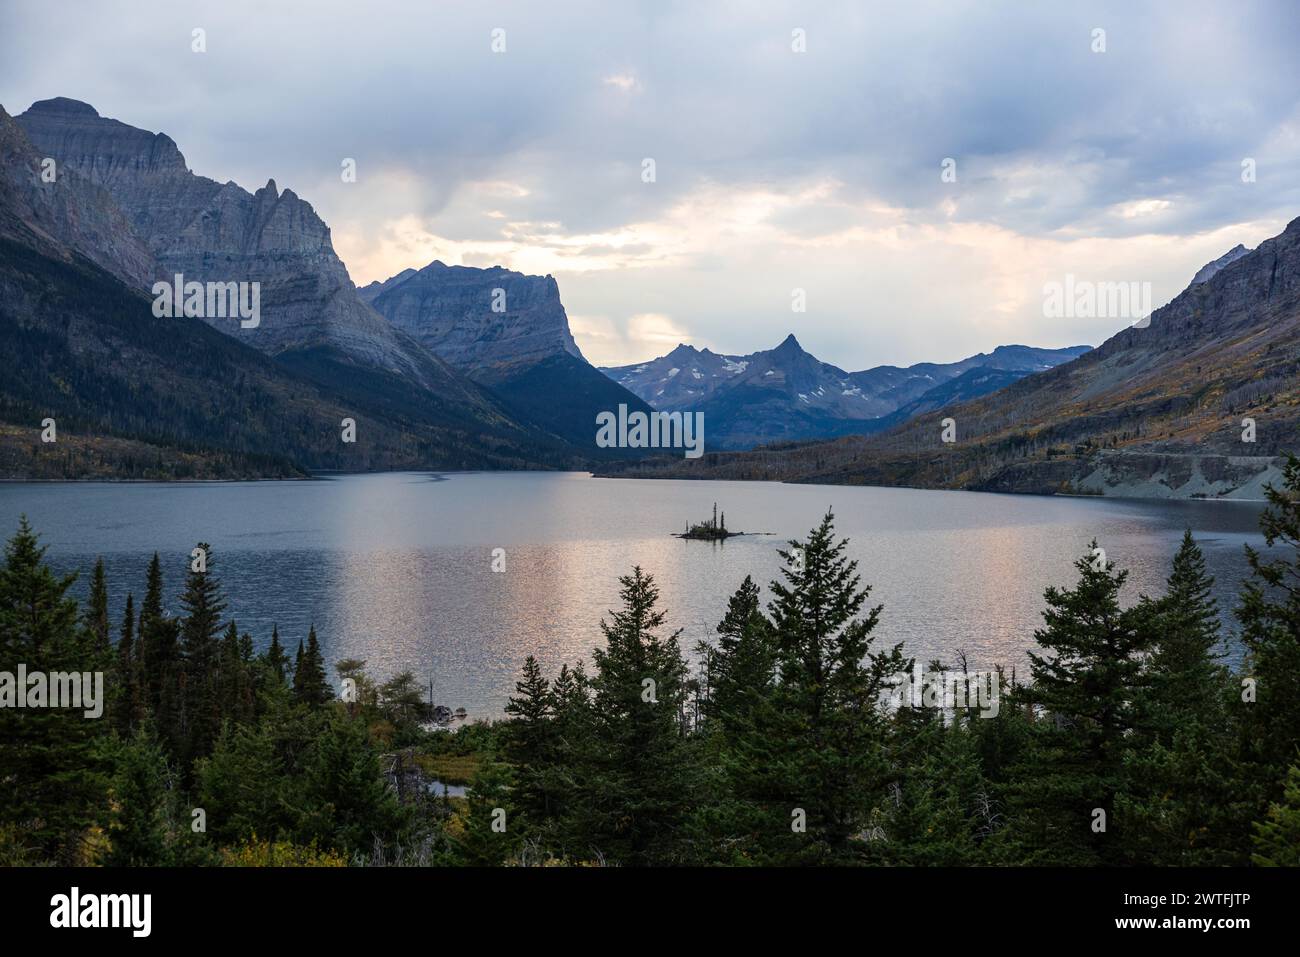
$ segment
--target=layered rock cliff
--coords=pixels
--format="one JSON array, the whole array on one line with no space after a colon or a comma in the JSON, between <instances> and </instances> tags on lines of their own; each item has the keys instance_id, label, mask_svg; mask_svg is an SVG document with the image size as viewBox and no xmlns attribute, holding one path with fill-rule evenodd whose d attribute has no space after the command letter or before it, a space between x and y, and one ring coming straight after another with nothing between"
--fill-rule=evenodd
<instances>
[{"instance_id":1,"label":"layered rock cliff","mask_svg":"<svg viewBox=\"0 0 1300 957\"><path fill-rule=\"evenodd\" d=\"M0 228L12 236L27 235L52 255L62 257L69 251L80 254L138 290L150 285L160 269L150 252L107 191L82 177L75 169L63 166L38 152L15 120L0 106L0 188L6 195L1 205L8 219Z\"/></svg>"},{"instance_id":2,"label":"layered rock cliff","mask_svg":"<svg viewBox=\"0 0 1300 957\"><path fill-rule=\"evenodd\" d=\"M395 325L448 362L483 382L500 382L537 363L563 353L585 361L570 331L555 278L526 275L499 267L485 269L446 265L437 260L419 271L407 270L381 284L376 282L362 289L360 295Z\"/></svg>"},{"instance_id":3,"label":"layered rock cliff","mask_svg":"<svg viewBox=\"0 0 1300 957\"><path fill-rule=\"evenodd\" d=\"M203 317L211 324L268 354L319 347L334 348L353 361L382 368L433 387L446 383L447 375L360 300L344 266L333 250L329 229L308 203L288 189L280 191L273 180L252 194L232 182L223 184L190 172L177 145L167 135L151 133L99 115L92 106L73 100L58 98L38 102L16 119L36 149L86 181L107 191L147 247L164 279L181 273L186 281L260 283L260 324L250 329L229 318Z\"/></svg>"}]
</instances>

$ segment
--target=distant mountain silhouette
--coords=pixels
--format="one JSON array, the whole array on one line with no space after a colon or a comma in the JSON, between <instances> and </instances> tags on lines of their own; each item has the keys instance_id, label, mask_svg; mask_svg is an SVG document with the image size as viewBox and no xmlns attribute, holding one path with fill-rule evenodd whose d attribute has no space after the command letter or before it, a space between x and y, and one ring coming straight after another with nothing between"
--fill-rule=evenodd
<instances>
[{"instance_id":1,"label":"distant mountain silhouette","mask_svg":"<svg viewBox=\"0 0 1300 957\"><path fill-rule=\"evenodd\" d=\"M971 400L959 395L937 407L927 407L881 434L755 452L707 456L695 463L672 460L628 466L618 474L710 478L753 478L1041 493L1061 492L1128 496L1261 498L1264 484L1278 481L1283 454L1300 447L1300 221L1296 219L1280 234L1250 250L1238 247L1198 272L1193 283L1144 322L1122 329L1095 350ZM954 422L953 442L944 441L944 418Z\"/></svg>"},{"instance_id":2,"label":"distant mountain silhouette","mask_svg":"<svg viewBox=\"0 0 1300 957\"><path fill-rule=\"evenodd\" d=\"M792 333L775 348L741 356L721 355L682 344L663 357L634 365L601 370L659 410L703 410L709 449L739 449L774 442L870 433L900 422L899 409L931 407L943 395L977 396L1078 356L1090 348L1040 349L1017 345L1006 346L952 363L922 363L905 368L883 366L852 373L821 361L804 350ZM997 375L964 379L959 391L942 392L944 385L974 369L996 370Z\"/></svg>"}]
</instances>

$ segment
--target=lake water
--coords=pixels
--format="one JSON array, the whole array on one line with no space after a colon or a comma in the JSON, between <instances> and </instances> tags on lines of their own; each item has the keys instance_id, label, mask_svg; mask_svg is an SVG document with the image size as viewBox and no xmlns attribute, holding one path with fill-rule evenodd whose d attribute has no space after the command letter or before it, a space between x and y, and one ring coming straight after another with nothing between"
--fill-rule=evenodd
<instances>
[{"instance_id":1,"label":"lake water","mask_svg":"<svg viewBox=\"0 0 1300 957\"><path fill-rule=\"evenodd\" d=\"M262 649L275 622L291 653L314 622L328 661L359 656L381 678L408 668L433 685L435 702L468 709L471 718L499 716L526 654L535 654L548 672L584 657L602 640L598 621L617 602L618 578L638 563L657 578L668 620L688 650L711 632L746 573L764 586L777 575L785 539L804 536L830 506L874 601L885 605L878 632L881 642L904 641L909 655L950 661L964 648L973 668L1024 666L1048 585L1074 582L1073 562L1095 537L1110 559L1132 571L1126 597L1159 592L1183 530L1189 526L1204 547L1223 607L1230 608L1246 569L1241 546L1262 543L1256 527L1261 504L1028 497L965 492L751 483L595 479L582 473L391 473L288 482L161 484L73 483L0 485L0 513L6 538L24 513L49 547L48 558L59 571L82 570L81 595L96 555L105 559L117 622L128 590L141 598L148 559L156 549L163 559L171 613L195 542L208 541L234 617ZM769 533L713 543L677 540L670 534L710 514L716 500L731 529ZM493 549L504 549L505 571L493 572Z\"/></svg>"}]
</instances>

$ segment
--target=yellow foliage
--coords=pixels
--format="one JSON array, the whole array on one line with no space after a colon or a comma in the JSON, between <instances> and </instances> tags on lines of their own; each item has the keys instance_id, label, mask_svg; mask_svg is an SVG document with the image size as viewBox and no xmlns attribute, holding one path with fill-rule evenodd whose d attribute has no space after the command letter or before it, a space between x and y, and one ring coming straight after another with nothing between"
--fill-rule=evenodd
<instances>
[{"instance_id":1,"label":"yellow foliage","mask_svg":"<svg viewBox=\"0 0 1300 957\"><path fill-rule=\"evenodd\" d=\"M347 860L336 851L318 849L313 841L312 845L299 845L284 841L273 842L259 839L255 835L250 839L234 847L222 848L221 853L223 867L347 867Z\"/></svg>"}]
</instances>

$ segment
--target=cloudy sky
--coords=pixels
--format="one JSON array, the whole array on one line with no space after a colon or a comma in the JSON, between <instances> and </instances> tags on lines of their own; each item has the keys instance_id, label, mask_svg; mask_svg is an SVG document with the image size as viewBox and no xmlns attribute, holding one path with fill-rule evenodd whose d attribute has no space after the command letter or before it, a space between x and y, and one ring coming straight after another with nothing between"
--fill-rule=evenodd
<instances>
[{"instance_id":1,"label":"cloudy sky","mask_svg":"<svg viewBox=\"0 0 1300 957\"><path fill-rule=\"evenodd\" d=\"M1064 280L1149 282L1157 306L1181 290L1198 267L1240 242L1253 247L1300 214L1300 5L1289 2L1038 3L929 3L488 2L69 0L58 4L6 2L0 10L0 103L13 114L58 94L90 102L104 115L174 137L195 172L255 189L271 178L308 199L331 226L336 247L358 285L434 260L555 275L580 347L600 365L643 360L684 341L732 354L771 348L792 330L809 351L846 369L955 359L1011 341L1050 347L1102 341L1126 321L1045 318L1043 285ZM343 159L356 159L357 182L342 182ZM206 53L191 51L194 28L206 31ZM792 311L793 290L805 290L806 312ZM1243 182L1242 162L1254 160L1255 182ZM947 158L955 161L956 182L941 177ZM504 30L504 52L493 51L493 30ZM644 182L645 159L654 160L654 182Z\"/></svg>"}]
</instances>

